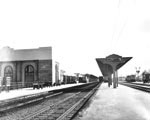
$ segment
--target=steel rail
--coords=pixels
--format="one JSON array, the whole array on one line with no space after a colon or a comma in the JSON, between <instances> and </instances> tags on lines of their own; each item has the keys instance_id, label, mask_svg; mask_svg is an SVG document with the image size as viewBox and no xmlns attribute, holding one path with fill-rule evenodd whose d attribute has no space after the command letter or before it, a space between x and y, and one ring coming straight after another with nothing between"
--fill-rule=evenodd
<instances>
[{"instance_id":1,"label":"steel rail","mask_svg":"<svg viewBox=\"0 0 150 120\"><path fill-rule=\"evenodd\" d=\"M140 85L133 84L127 83L119 83L119 84L133 88L138 90L146 92L150 92L150 88L148 87L147 87Z\"/></svg>"},{"instance_id":2,"label":"steel rail","mask_svg":"<svg viewBox=\"0 0 150 120\"><path fill-rule=\"evenodd\" d=\"M10 105L3 108L0 108L0 111L4 111L8 110L19 107L29 104L43 100L44 98L48 98L51 97L56 96L63 93L64 92L57 92L59 93L50 94L52 95L42 96L38 98L35 98L31 100L25 101L27 102L23 102L16 104Z\"/></svg>"},{"instance_id":3,"label":"steel rail","mask_svg":"<svg viewBox=\"0 0 150 120\"><path fill-rule=\"evenodd\" d=\"M57 115L57 118L66 111L74 104L78 102L84 95L96 86L99 85L98 83L94 84L93 83L86 86L78 87L77 90L76 90L72 92L68 94L64 94L64 95L62 94L70 91L62 92L62 91L58 93L58 92L56 93L45 95L40 96L40 99L39 97L35 99L30 99L30 101L25 101L25 103L18 103L18 106L17 104L16 108L21 106L21 108L18 108L22 110L23 106L26 108L22 111L18 110L20 111L19 114L12 111L8 112L6 115L3 116L2 114L2 118L0 117L1 119L6 120L4 119L13 120L24 120L37 119L41 120L42 118L46 118L45 119L56 114L55 119ZM40 107L33 106L33 109L31 106L31 111L29 107L29 111L26 105L31 105L35 103L37 104L39 100L40 101L43 103L39 106ZM47 99L49 98L57 95L57 97L53 99ZM45 107L42 106L44 105L42 104L46 102L46 104L44 104ZM58 96L60 93L62 97ZM82 93L80 92L83 91ZM76 92L75 94L73 93ZM68 96L69 94L69 98ZM5 114L5 112L3 113ZM47 101L44 101L45 100ZM62 110L64 111L61 111Z\"/></svg>"},{"instance_id":4,"label":"steel rail","mask_svg":"<svg viewBox=\"0 0 150 120\"><path fill-rule=\"evenodd\" d=\"M131 82L130 83L131 84L139 85L146 86L150 87L150 84L139 83ZM123 82L125 83L129 83L129 82Z\"/></svg>"},{"instance_id":5,"label":"steel rail","mask_svg":"<svg viewBox=\"0 0 150 120\"><path fill-rule=\"evenodd\" d=\"M81 99L69 109L64 113L60 116L58 116L60 117L55 120L71 120L74 116L81 108L82 106L83 108L83 106L90 98L95 92L99 86L98 84L95 88L94 88L89 92ZM70 113L72 113L74 111L75 109L75 113L73 114ZM72 115L68 115L70 114L71 114Z\"/></svg>"},{"instance_id":6,"label":"steel rail","mask_svg":"<svg viewBox=\"0 0 150 120\"><path fill-rule=\"evenodd\" d=\"M22 120L26 120L35 119L33 118L38 119L39 117L38 118L39 115L43 117L48 117L46 116L50 115L56 111L53 110L57 109L52 107L58 106L65 102L66 101L70 100L68 99L73 99L73 97L74 97L81 93L81 91L82 91L86 90L88 88L86 86L86 89L84 87L84 90L82 90L79 92L72 95L54 104L52 104L42 109L37 111L37 112L31 114L21 119ZM48 111L48 115L47 112L45 115L44 111L45 112ZM88 86L88 87L91 86L90 87L94 84Z\"/></svg>"},{"instance_id":7,"label":"steel rail","mask_svg":"<svg viewBox=\"0 0 150 120\"><path fill-rule=\"evenodd\" d=\"M54 104L52 104L42 109L41 109L34 113L30 114L27 116L21 119L22 120L29 120L42 113L50 109L50 108L58 105L71 98L75 96L75 95L81 93L80 92L73 94L73 95L66 98L65 99Z\"/></svg>"}]
</instances>

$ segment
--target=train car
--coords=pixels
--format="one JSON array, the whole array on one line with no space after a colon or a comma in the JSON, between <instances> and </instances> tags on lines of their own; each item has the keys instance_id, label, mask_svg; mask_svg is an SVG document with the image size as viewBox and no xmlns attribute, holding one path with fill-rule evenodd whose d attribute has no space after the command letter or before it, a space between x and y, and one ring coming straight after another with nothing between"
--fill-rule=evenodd
<instances>
[{"instance_id":1,"label":"train car","mask_svg":"<svg viewBox=\"0 0 150 120\"><path fill-rule=\"evenodd\" d=\"M134 75L128 75L125 80L128 82L136 82L136 76Z\"/></svg>"},{"instance_id":2,"label":"train car","mask_svg":"<svg viewBox=\"0 0 150 120\"><path fill-rule=\"evenodd\" d=\"M99 81L99 77L96 76L91 74L85 74L86 83L91 82L98 82Z\"/></svg>"},{"instance_id":3,"label":"train car","mask_svg":"<svg viewBox=\"0 0 150 120\"><path fill-rule=\"evenodd\" d=\"M69 84L76 83L76 77L75 76L63 75L63 83L61 84Z\"/></svg>"},{"instance_id":4,"label":"train car","mask_svg":"<svg viewBox=\"0 0 150 120\"><path fill-rule=\"evenodd\" d=\"M99 82L103 82L104 80L103 76L99 76L98 80L99 78Z\"/></svg>"},{"instance_id":5,"label":"train car","mask_svg":"<svg viewBox=\"0 0 150 120\"><path fill-rule=\"evenodd\" d=\"M100 79L96 76L91 74L90 77L89 82L98 82L99 80Z\"/></svg>"},{"instance_id":6,"label":"train car","mask_svg":"<svg viewBox=\"0 0 150 120\"><path fill-rule=\"evenodd\" d=\"M142 75L142 79L143 83L150 83L150 73L146 72L143 72Z\"/></svg>"},{"instance_id":7,"label":"train car","mask_svg":"<svg viewBox=\"0 0 150 120\"><path fill-rule=\"evenodd\" d=\"M79 83L87 83L86 78L84 77L79 77Z\"/></svg>"}]
</instances>

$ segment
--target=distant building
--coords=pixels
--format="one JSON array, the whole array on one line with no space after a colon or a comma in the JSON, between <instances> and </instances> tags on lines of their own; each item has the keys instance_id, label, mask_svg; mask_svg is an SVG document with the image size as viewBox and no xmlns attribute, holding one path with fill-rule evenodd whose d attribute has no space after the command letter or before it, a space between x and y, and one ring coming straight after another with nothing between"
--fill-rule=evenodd
<instances>
[{"instance_id":1,"label":"distant building","mask_svg":"<svg viewBox=\"0 0 150 120\"><path fill-rule=\"evenodd\" d=\"M6 77L10 77L11 79L10 83L11 85L11 89L14 89L22 87L30 87L34 81L38 81L49 82L54 83L55 79L55 78L53 75L55 71L56 70L52 70L56 67L57 69L56 71L58 72L58 70L58 66L56 65L57 66L53 67L53 63L54 61L52 58L52 47L42 47L35 49L25 49L13 50L15 49L8 47L6 47L0 50L0 76L2 79L2 85L5 86L6 84ZM58 75L58 73L56 75L57 77Z\"/></svg>"}]
</instances>

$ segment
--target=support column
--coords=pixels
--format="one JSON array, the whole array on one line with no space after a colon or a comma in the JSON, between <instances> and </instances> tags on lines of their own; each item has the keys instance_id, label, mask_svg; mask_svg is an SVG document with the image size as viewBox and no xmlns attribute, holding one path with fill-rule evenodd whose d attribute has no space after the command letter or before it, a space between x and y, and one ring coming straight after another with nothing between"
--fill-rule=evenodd
<instances>
[{"instance_id":1,"label":"support column","mask_svg":"<svg viewBox=\"0 0 150 120\"><path fill-rule=\"evenodd\" d=\"M114 64L112 64L113 72L113 88L114 88L118 87L116 85L116 65Z\"/></svg>"},{"instance_id":2,"label":"support column","mask_svg":"<svg viewBox=\"0 0 150 120\"><path fill-rule=\"evenodd\" d=\"M64 76L65 82L66 85L67 83L67 76Z\"/></svg>"},{"instance_id":3,"label":"support column","mask_svg":"<svg viewBox=\"0 0 150 120\"><path fill-rule=\"evenodd\" d=\"M116 69L116 85L118 88L118 71Z\"/></svg>"},{"instance_id":4,"label":"support column","mask_svg":"<svg viewBox=\"0 0 150 120\"><path fill-rule=\"evenodd\" d=\"M115 70L113 70L113 88L116 88L116 81Z\"/></svg>"},{"instance_id":5,"label":"support column","mask_svg":"<svg viewBox=\"0 0 150 120\"><path fill-rule=\"evenodd\" d=\"M108 86L110 87L112 84L112 76L111 72L108 76Z\"/></svg>"}]
</instances>

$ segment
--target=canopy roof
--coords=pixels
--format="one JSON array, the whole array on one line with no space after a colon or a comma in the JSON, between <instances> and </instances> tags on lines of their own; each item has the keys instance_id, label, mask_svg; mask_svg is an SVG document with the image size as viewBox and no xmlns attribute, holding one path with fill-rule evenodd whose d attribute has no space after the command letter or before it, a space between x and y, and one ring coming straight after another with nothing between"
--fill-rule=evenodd
<instances>
[{"instance_id":1,"label":"canopy roof","mask_svg":"<svg viewBox=\"0 0 150 120\"><path fill-rule=\"evenodd\" d=\"M131 59L133 58L131 57L123 57L115 54L111 54L113 55L110 55L105 58L96 58L97 63L101 71L103 76L108 76L108 75L113 73L113 67L112 69L111 65L107 64L107 62L114 63L112 62L117 62L118 63L116 67L116 70L120 69L123 65L124 65Z\"/></svg>"}]
</instances>

